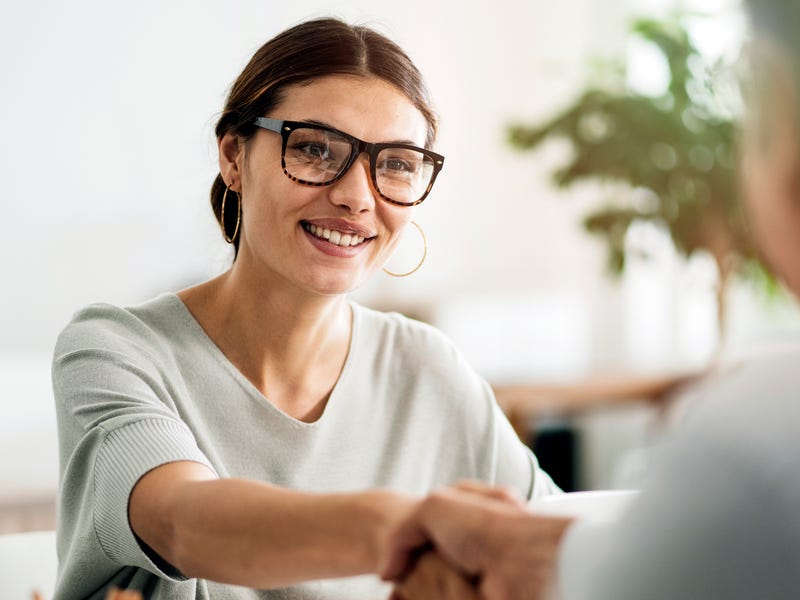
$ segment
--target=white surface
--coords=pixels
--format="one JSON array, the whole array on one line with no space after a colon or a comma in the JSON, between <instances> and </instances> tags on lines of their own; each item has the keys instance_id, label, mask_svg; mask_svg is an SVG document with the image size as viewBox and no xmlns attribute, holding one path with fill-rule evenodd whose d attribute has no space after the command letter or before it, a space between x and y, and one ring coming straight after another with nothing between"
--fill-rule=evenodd
<instances>
[{"instance_id":1,"label":"white surface","mask_svg":"<svg viewBox=\"0 0 800 600\"><path fill-rule=\"evenodd\" d=\"M0 535L0 598L11 600L30 600L35 589L46 599L51 598L54 592L57 570L56 540L54 530L6 535Z\"/></svg>"},{"instance_id":2,"label":"white surface","mask_svg":"<svg viewBox=\"0 0 800 600\"><path fill-rule=\"evenodd\" d=\"M635 499L639 492L634 490L597 490L593 491L574 492L560 495L547 496L529 503L530 511L543 514L572 517L582 520L598 522L613 520L626 509L631 502Z\"/></svg>"}]
</instances>

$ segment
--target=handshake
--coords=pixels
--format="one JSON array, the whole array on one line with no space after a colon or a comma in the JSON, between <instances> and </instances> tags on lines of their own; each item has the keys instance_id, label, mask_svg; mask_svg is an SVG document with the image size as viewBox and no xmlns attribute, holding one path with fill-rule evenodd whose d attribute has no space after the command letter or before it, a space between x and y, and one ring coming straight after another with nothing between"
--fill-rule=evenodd
<instances>
[{"instance_id":1,"label":"handshake","mask_svg":"<svg viewBox=\"0 0 800 600\"><path fill-rule=\"evenodd\" d=\"M475 482L465 482L453 487L436 491L417 504L391 525L384 541L379 574L395 585L390 600L473 600L528 600L549 598L551 594L560 540L573 519L533 514L527 510L524 502L515 493Z\"/></svg>"}]
</instances>

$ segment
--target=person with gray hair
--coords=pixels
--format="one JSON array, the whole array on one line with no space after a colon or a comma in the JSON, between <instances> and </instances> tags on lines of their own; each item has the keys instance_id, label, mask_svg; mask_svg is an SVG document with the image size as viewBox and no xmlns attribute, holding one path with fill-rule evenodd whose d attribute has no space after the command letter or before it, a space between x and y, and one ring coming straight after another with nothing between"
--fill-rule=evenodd
<instances>
[{"instance_id":1,"label":"person with gray hair","mask_svg":"<svg viewBox=\"0 0 800 600\"><path fill-rule=\"evenodd\" d=\"M602 524L536 515L488 490L445 489L434 494L394 532L392 558L383 566L384 577L396 581L395 597L406 600L481 597L491 600L547 598L554 593L565 600L786 599L800 597L800 419L800 343L712 374L696 388L702 400L660 447L645 488L629 509L616 521ZM800 4L794 0L751 0L747 5L754 35L746 53L751 64L744 84L749 108L742 135L742 181L752 233L766 263L796 297L800 297L800 20ZM420 548L433 548L414 562Z\"/></svg>"}]
</instances>

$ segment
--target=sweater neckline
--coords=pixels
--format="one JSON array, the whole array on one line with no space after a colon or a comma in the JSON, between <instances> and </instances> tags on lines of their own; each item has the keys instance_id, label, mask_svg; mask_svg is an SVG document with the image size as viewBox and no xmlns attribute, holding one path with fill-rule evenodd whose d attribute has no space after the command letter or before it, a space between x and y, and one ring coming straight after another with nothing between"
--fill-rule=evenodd
<instances>
[{"instance_id":1,"label":"sweater neckline","mask_svg":"<svg viewBox=\"0 0 800 600\"><path fill-rule=\"evenodd\" d=\"M237 382L246 392L260 404L297 428L316 428L332 418L330 414L336 412L338 405L342 403L339 398L346 395L347 382L357 360L356 355L359 347L361 314L358 304L348 299L348 304L351 310L352 322L348 351L341 371L331 391L322 414L315 421L307 422L295 418L276 407L228 358L206 332L179 296L173 292L163 294L180 318L186 323L192 335L220 364Z\"/></svg>"}]
</instances>

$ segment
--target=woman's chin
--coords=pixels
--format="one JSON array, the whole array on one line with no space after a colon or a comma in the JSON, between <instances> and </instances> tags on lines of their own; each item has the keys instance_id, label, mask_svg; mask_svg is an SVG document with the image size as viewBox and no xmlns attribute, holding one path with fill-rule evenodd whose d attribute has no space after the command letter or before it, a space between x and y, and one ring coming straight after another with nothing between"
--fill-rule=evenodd
<instances>
[{"instance_id":1,"label":"woman's chin","mask_svg":"<svg viewBox=\"0 0 800 600\"><path fill-rule=\"evenodd\" d=\"M312 293L323 296L339 296L347 294L357 289L364 283L364 277L357 277L352 274L343 274L336 276L329 273L326 275L314 278L314 280L307 283L307 287Z\"/></svg>"}]
</instances>

